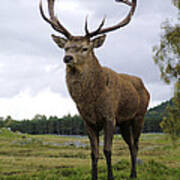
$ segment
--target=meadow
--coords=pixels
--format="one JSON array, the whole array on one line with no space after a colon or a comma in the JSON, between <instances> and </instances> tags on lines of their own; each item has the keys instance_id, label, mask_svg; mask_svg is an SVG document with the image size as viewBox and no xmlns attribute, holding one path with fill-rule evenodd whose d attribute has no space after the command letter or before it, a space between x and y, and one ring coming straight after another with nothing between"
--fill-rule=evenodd
<instances>
[{"instance_id":1,"label":"meadow","mask_svg":"<svg viewBox=\"0 0 180 180\"><path fill-rule=\"evenodd\" d=\"M91 170L90 149L88 137L72 136L38 135L31 135L18 133L14 133L6 129L0 129L0 180L91 180ZM176 148L173 148L169 139L163 134L142 134L140 141L138 167L137 166L138 176L137 180L180 180L180 140L178 143ZM120 135L115 135L113 146L113 155L112 157L115 180L129 180L130 164L128 147L122 139ZM101 137L100 149L99 172L99 180L106 180L106 169L105 160L102 149L103 149L103 137Z\"/></svg>"}]
</instances>

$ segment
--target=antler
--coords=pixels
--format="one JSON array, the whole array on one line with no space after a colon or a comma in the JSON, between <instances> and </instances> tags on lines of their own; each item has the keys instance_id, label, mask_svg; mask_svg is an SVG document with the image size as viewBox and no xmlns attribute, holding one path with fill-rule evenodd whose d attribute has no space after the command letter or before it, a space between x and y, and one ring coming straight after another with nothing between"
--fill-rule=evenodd
<instances>
[{"instance_id":1,"label":"antler","mask_svg":"<svg viewBox=\"0 0 180 180\"><path fill-rule=\"evenodd\" d=\"M137 0L132 0L132 2L130 2L127 0L114 0L117 2L121 2L126 4L132 7L131 8L131 9L129 13L122 21L115 25L111 27L109 27L102 29L102 26L103 28L105 22L105 18L104 17L101 23L98 28L94 31L93 32L89 32L88 28L88 24L87 19L86 17L85 28L86 36L91 37L101 34L107 33L108 32L113 31L122 27L126 25L131 21L131 17L132 17L135 11L136 7Z\"/></svg>"},{"instance_id":2,"label":"antler","mask_svg":"<svg viewBox=\"0 0 180 180\"><path fill-rule=\"evenodd\" d=\"M50 18L50 19L47 18L44 13L42 5L42 0L40 0L39 9L40 7L40 12L44 20L49 23L52 27L52 28L58 32L59 32L65 36L69 39L73 38L72 37L72 36L68 30L60 23L58 19L54 14L54 4L55 0L48 0L48 10Z\"/></svg>"}]
</instances>

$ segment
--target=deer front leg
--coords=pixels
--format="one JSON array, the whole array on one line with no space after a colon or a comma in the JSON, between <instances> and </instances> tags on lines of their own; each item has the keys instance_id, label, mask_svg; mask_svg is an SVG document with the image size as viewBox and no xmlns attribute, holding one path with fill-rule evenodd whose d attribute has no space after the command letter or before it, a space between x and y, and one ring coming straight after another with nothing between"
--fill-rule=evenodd
<instances>
[{"instance_id":1,"label":"deer front leg","mask_svg":"<svg viewBox=\"0 0 180 180\"><path fill-rule=\"evenodd\" d=\"M92 167L92 180L97 180L98 178L97 172L98 168L97 167L99 155L99 131L97 131L97 130L87 126L87 130L90 141L91 147L91 151Z\"/></svg>"},{"instance_id":2,"label":"deer front leg","mask_svg":"<svg viewBox=\"0 0 180 180\"><path fill-rule=\"evenodd\" d=\"M104 136L104 154L106 158L107 167L108 171L108 180L114 180L112 169L111 159L112 149L113 134L114 132L115 126L113 122L113 121L108 120L105 125L104 130L105 135Z\"/></svg>"}]
</instances>

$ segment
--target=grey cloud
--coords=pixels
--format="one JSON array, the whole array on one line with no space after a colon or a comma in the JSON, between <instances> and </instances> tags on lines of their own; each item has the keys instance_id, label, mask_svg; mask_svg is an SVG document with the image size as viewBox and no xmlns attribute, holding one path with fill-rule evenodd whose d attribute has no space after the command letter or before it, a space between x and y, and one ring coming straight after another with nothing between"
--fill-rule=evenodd
<instances>
[{"instance_id":1,"label":"grey cloud","mask_svg":"<svg viewBox=\"0 0 180 180\"><path fill-rule=\"evenodd\" d=\"M2 1L0 8L0 41L0 63L5 64L0 69L0 83L4 85L0 90L0 97L10 97L14 96L24 89L29 88L34 95L48 86L52 91L61 93L63 96L67 96L67 90L64 79L65 73L65 68L62 62L63 51L57 48L51 39L50 35L57 32L52 31L50 26L42 20L39 13L37 0L28 1L20 0L13 1L11 0ZM161 87L158 68L154 64L152 58L152 47L158 43L160 32L160 25L162 21L169 16L175 17L176 12L170 1L158 0L154 0L150 1L146 0L139 0L137 10L131 22L128 26L117 31L108 34L105 45L100 49L96 53L101 63L119 72L123 72L136 75L141 77L147 85L153 95L153 100L160 100L170 96L170 92L169 87L160 88ZM57 13L62 22L67 26L70 31L75 34L80 34L84 33L84 23L86 14L90 12L89 23L90 29L96 28L102 18L106 13L107 17L106 27L115 23L125 16L129 8L124 5L117 4L112 0L95 0L87 1L81 0L76 0L81 10L85 10L82 15L77 11L67 12L63 10ZM50 66L55 67L48 72L46 68ZM159 88L162 93L154 92ZM72 0L68 2L76 2ZM66 0L61 0L65 2Z\"/></svg>"}]
</instances>

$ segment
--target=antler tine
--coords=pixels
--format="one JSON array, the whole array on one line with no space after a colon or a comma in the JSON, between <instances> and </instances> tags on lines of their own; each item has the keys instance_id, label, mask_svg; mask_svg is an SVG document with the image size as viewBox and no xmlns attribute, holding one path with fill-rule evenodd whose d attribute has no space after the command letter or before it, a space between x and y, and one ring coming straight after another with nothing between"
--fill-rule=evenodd
<instances>
[{"instance_id":1,"label":"antler tine","mask_svg":"<svg viewBox=\"0 0 180 180\"><path fill-rule=\"evenodd\" d=\"M98 28L94 31L90 33L89 34L88 25L87 16L86 19L85 28L86 36L92 37L93 36L97 35L100 30L101 30L105 23L106 17L105 15L101 23Z\"/></svg>"},{"instance_id":2,"label":"antler tine","mask_svg":"<svg viewBox=\"0 0 180 180\"><path fill-rule=\"evenodd\" d=\"M52 0L48 0L48 9L50 17L52 20L55 19L56 19L54 13L54 2L56 1Z\"/></svg>"},{"instance_id":3,"label":"antler tine","mask_svg":"<svg viewBox=\"0 0 180 180\"><path fill-rule=\"evenodd\" d=\"M121 2L126 4L132 7L131 8L131 9L127 16L119 23L111 27L109 27L102 29L102 27L97 29L96 31L89 33L89 36L92 37L96 35L106 33L112 31L113 31L120 28L125 26L126 25L130 22L131 18L132 17L134 13L136 8L137 0L132 0L132 2L130 2L127 0L116 0L116 2Z\"/></svg>"},{"instance_id":4,"label":"antler tine","mask_svg":"<svg viewBox=\"0 0 180 180\"><path fill-rule=\"evenodd\" d=\"M42 0L40 0L39 8L40 10L41 15L45 21L51 24L53 24L53 22L45 16L42 5Z\"/></svg>"},{"instance_id":5,"label":"antler tine","mask_svg":"<svg viewBox=\"0 0 180 180\"><path fill-rule=\"evenodd\" d=\"M86 35L89 35L88 24L88 15L86 16L85 25L85 29Z\"/></svg>"},{"instance_id":6,"label":"antler tine","mask_svg":"<svg viewBox=\"0 0 180 180\"><path fill-rule=\"evenodd\" d=\"M50 24L52 25L50 26L52 26L55 31L56 29L56 31L61 33L69 39L73 38L72 37L72 36L66 28L62 25L54 14L54 2L56 1L52 0L48 0L48 9L50 17L50 19L47 18L44 13L42 5L42 0L40 0L39 9L40 7L40 12L44 20Z\"/></svg>"},{"instance_id":7,"label":"antler tine","mask_svg":"<svg viewBox=\"0 0 180 180\"><path fill-rule=\"evenodd\" d=\"M130 2L127 0L114 0L117 2L122 2L128 5L132 6L132 2Z\"/></svg>"},{"instance_id":8,"label":"antler tine","mask_svg":"<svg viewBox=\"0 0 180 180\"><path fill-rule=\"evenodd\" d=\"M48 9L51 20L55 22L62 31L61 34L63 32L65 36L69 38L70 37L71 37L70 33L68 32L66 28L65 29L54 14L54 6L55 0L48 0Z\"/></svg>"}]
</instances>

